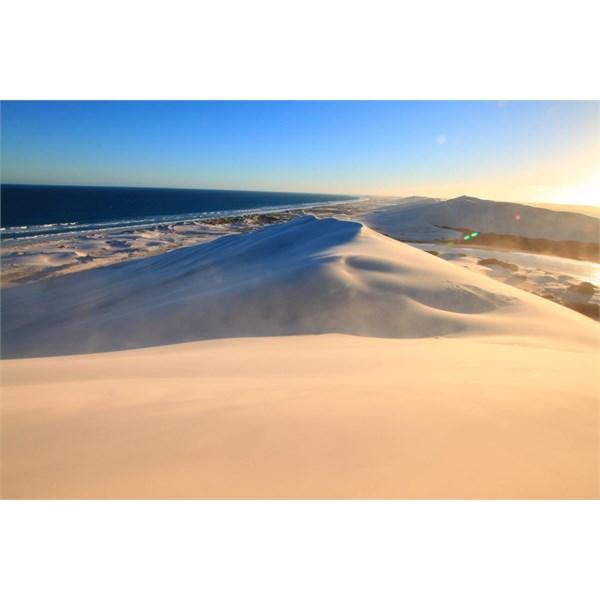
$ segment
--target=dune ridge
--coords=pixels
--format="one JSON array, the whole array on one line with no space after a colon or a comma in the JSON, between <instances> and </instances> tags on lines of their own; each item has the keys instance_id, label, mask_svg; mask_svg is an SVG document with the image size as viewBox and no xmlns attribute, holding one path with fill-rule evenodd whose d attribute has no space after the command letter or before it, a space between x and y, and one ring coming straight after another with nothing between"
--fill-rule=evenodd
<instances>
[{"instance_id":1,"label":"dune ridge","mask_svg":"<svg viewBox=\"0 0 600 600\"><path fill-rule=\"evenodd\" d=\"M469 336L523 334L524 339L561 339L564 346L579 347L595 343L594 329L584 318L547 301L466 270L377 233L359 223L307 216L246 234L223 237L206 244L179 249L156 256L8 289L3 294L2 318L3 358L11 358L100 352L216 338L337 333L375 337L416 338L449 335Z\"/></svg>"},{"instance_id":2,"label":"dune ridge","mask_svg":"<svg viewBox=\"0 0 600 600\"><path fill-rule=\"evenodd\" d=\"M2 497L7 498L146 498L163 499L242 498L599 498L598 455L598 346L600 325L572 311L386 237L354 222L307 217L144 259L12 288L3 292L3 342L2 378Z\"/></svg>"}]
</instances>

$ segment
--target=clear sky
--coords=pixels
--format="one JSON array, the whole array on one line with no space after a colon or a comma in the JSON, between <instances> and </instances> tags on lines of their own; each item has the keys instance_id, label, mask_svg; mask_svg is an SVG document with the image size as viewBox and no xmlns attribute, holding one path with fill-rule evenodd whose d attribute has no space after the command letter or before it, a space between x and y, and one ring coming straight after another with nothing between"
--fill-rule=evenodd
<instances>
[{"instance_id":1,"label":"clear sky","mask_svg":"<svg viewBox=\"0 0 600 600\"><path fill-rule=\"evenodd\" d=\"M11 102L1 104L2 183L112 185L398 195L418 194L448 198L464 194L497 200L597 204L600 196L599 147L599 102L362 101L176 102Z\"/></svg>"}]
</instances>

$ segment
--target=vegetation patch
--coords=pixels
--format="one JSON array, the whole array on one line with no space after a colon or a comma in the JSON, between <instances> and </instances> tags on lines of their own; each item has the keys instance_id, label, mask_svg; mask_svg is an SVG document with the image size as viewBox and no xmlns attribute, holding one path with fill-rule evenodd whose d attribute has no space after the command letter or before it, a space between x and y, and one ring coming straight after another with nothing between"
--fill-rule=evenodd
<instances>
[{"instance_id":1,"label":"vegetation patch","mask_svg":"<svg viewBox=\"0 0 600 600\"><path fill-rule=\"evenodd\" d=\"M495 258L489 258L485 259L480 259L477 264L484 266L498 266L511 271L514 272L518 271L518 266L514 264L499 260Z\"/></svg>"}]
</instances>

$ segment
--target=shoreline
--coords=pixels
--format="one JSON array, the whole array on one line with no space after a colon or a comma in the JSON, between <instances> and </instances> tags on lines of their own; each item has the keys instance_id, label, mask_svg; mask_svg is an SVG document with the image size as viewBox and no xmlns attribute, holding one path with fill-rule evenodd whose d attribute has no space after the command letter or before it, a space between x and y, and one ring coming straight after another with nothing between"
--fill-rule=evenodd
<instances>
[{"instance_id":1,"label":"shoreline","mask_svg":"<svg viewBox=\"0 0 600 600\"><path fill-rule=\"evenodd\" d=\"M179 223L205 222L213 219L241 217L252 214L268 214L323 207L353 204L369 200L367 196L360 196L347 200L339 200L327 202L319 202L296 205L284 205L279 207L275 205L268 205L261 208L241 209L233 209L220 211L179 213L173 214L162 214L134 217L123 217L119 220L113 220L82 222L70 222L41 224L19 225L0 228L0 235L3 239L11 241L23 240L31 242L40 237L48 239L52 236L58 236L97 233L117 233L125 229L143 229L147 227L169 225Z\"/></svg>"},{"instance_id":2,"label":"shoreline","mask_svg":"<svg viewBox=\"0 0 600 600\"><path fill-rule=\"evenodd\" d=\"M308 214L323 218L331 216L343 218L358 215L390 199L381 197L362 197L357 200L337 202L290 208L245 211L239 214L209 217L205 219L190 219L170 218L160 222L143 224L136 227L126 225L107 229L96 229L40 235L28 239L0 237L2 241L0 252L2 267L1 289L98 267L157 255L178 248L207 242L227 235L250 232L266 225L285 222Z\"/></svg>"},{"instance_id":3,"label":"shoreline","mask_svg":"<svg viewBox=\"0 0 600 600\"><path fill-rule=\"evenodd\" d=\"M211 242L224 236L248 233L269 225L283 223L306 215L363 222L392 239L417 247L430 246L429 251L464 266L469 269L554 301L596 319L600 302L600 263L552 254L528 252L522 247L502 247L506 239L515 245L515 236L481 234L478 242L490 238L490 245L463 243L461 230L448 228L443 231L456 238L445 239L420 240L418 235L406 234L398 236L369 222L379 211L414 203L413 198L401 199L394 197L370 196L351 201L344 201L290 209L250 211L235 215L217 216L201 220L195 219L172 220L135 227L124 227L86 232L68 232L25 240L19 239L2 240L1 257L2 269L1 288L6 289L83 271L155 256L177 249ZM480 259L494 257L504 262L516 263L519 268L518 274L495 268L482 268L477 260L461 260L466 256L476 256ZM592 294L582 295L577 293L577 286L586 283L596 287ZM543 240L525 240L524 248L535 248L544 246ZM566 244L569 248L586 246L579 241ZM560 249L560 243L549 242L547 246ZM544 267L535 268L535 260Z\"/></svg>"}]
</instances>

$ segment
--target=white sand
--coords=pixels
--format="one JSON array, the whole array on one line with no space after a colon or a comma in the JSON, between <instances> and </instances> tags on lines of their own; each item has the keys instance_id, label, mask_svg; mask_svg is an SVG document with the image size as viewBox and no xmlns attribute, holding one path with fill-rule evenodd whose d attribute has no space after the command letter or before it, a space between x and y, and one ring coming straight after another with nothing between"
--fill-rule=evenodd
<instances>
[{"instance_id":1,"label":"white sand","mask_svg":"<svg viewBox=\"0 0 600 600\"><path fill-rule=\"evenodd\" d=\"M230 228L223 226L198 223L191 223L184 225L176 225L150 226L135 230L109 231L81 233L74 232L39 237L22 240L2 240L2 288L91 269L119 262L155 255L177 247L182 247L205 242L230 233Z\"/></svg>"},{"instance_id":2,"label":"white sand","mask_svg":"<svg viewBox=\"0 0 600 600\"><path fill-rule=\"evenodd\" d=\"M205 221L193 220L144 225L135 228L127 227L113 227L97 230L68 231L31 237L14 239L3 237L0 252L2 270L1 287L5 288L117 263L156 255L175 248L185 247L207 242L226 235L253 231L270 222L283 222L307 214L323 217L347 218L355 214L369 212L379 205L389 203L392 199L373 196L355 202L334 204L269 213L257 213L224 218L216 218Z\"/></svg>"},{"instance_id":3,"label":"white sand","mask_svg":"<svg viewBox=\"0 0 600 600\"><path fill-rule=\"evenodd\" d=\"M4 498L598 498L598 363L596 354L523 347L520 339L498 343L460 339L387 340L335 335L207 341L134 351L62 358L4 361L3 490Z\"/></svg>"},{"instance_id":4,"label":"white sand","mask_svg":"<svg viewBox=\"0 0 600 600\"><path fill-rule=\"evenodd\" d=\"M506 226L507 216L503 203L474 199L449 201L450 210L439 208L447 205L436 198L420 197L391 198L371 196L354 203L330 205L266 215L250 215L219 223L192 221L147 226L135 229L113 229L91 232L75 232L42 236L25 240L3 240L1 252L2 270L1 286L5 288L159 254L172 249L204 243L229 234L250 232L264 226L266 220L273 219L281 222L306 214L362 222L397 239L411 241L459 240L463 237L459 232L429 223L425 219L442 225L446 224L443 216L452 213L455 226L465 227L473 226L471 205L476 205L496 230ZM561 302L570 287L588 281L598 285L599 265L582 261L567 273L570 278L561 278L561 264L553 257L496 250L494 255L505 252L507 260L523 267L516 278L500 278L505 282ZM519 232L535 237L544 237L550 222L552 230L560 232L561 237L578 236L582 229L597 230L597 219L588 220L580 215L565 215L558 212L569 210L597 216L598 208L568 207L560 205L547 205L553 212L512 204L508 213L509 221L514 221L514 212L534 211L520 225L527 224L526 229ZM474 258L489 257L490 248L460 248ZM496 276L495 271L474 266L476 272ZM600 290L589 302L596 304L600 303ZM463 260L462 265L471 268L477 261ZM554 281L543 282L539 278L548 274ZM564 226L574 222L580 227Z\"/></svg>"},{"instance_id":5,"label":"white sand","mask_svg":"<svg viewBox=\"0 0 600 600\"><path fill-rule=\"evenodd\" d=\"M554 297L558 302L587 302L600 304L600 264L591 262L546 255L532 254L521 252L473 247L445 247L439 244L431 244L413 243L412 246L430 252L437 252L439 257L478 273L485 275L538 295L546 295ZM587 281L596 287L595 293L587 297L576 298L568 290L577 285ZM480 265L479 260L493 258L519 267L515 272L497 267Z\"/></svg>"},{"instance_id":6,"label":"white sand","mask_svg":"<svg viewBox=\"0 0 600 600\"><path fill-rule=\"evenodd\" d=\"M27 358L3 361L2 493L5 498L594 498L599 496L598 454L599 324L573 311L463 268L349 222L304 218L246 235L230 237L149 258L5 290L3 294L3 356ZM128 351L81 354L124 348Z\"/></svg>"},{"instance_id":7,"label":"white sand","mask_svg":"<svg viewBox=\"0 0 600 600\"><path fill-rule=\"evenodd\" d=\"M223 337L336 333L381 337L416 338L449 335L534 334L537 346L560 336L568 347L588 346L597 331L586 319L570 311L558 311L562 318L556 319L556 307L542 299L485 278L426 253L383 236L355 222L305 217L280 225L270 226L249 234L224 237L207 244L180 249L151 258L111 266L5 290L3 294L2 357L13 358L108 351Z\"/></svg>"}]
</instances>

